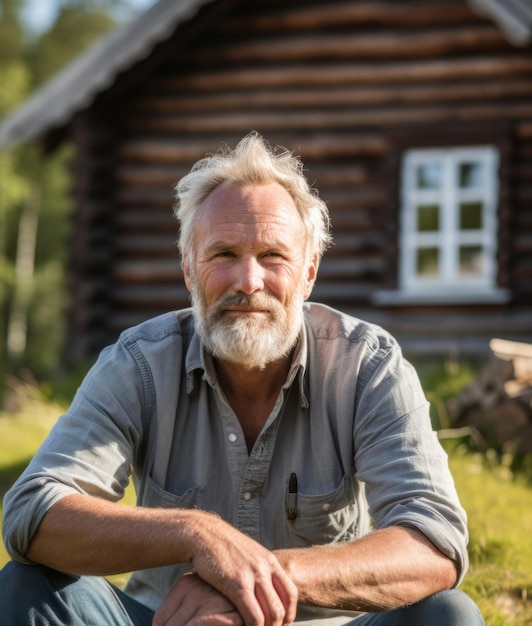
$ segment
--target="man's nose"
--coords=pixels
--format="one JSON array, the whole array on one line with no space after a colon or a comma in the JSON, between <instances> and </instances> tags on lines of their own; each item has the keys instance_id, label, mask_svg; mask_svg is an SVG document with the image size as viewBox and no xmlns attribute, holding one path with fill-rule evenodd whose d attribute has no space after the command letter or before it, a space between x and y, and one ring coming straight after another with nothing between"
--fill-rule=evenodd
<instances>
[{"instance_id":1,"label":"man's nose","mask_svg":"<svg viewBox=\"0 0 532 626\"><path fill-rule=\"evenodd\" d=\"M235 290L243 293L250 294L263 289L264 285L264 270L257 258L252 256L248 257L243 257L238 265L237 276L235 283Z\"/></svg>"}]
</instances>

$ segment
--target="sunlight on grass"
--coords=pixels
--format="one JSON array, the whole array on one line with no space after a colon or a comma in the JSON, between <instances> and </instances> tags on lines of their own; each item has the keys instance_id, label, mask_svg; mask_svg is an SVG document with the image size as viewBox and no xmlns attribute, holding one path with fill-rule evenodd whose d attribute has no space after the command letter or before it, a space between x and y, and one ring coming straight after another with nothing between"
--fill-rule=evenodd
<instances>
[{"instance_id":1,"label":"sunlight on grass","mask_svg":"<svg viewBox=\"0 0 532 626\"><path fill-rule=\"evenodd\" d=\"M22 472L39 446L44 440L59 416L65 410L62 406L43 402L37 399L27 398L24 401L24 411L15 414L0 412L0 522L3 500L5 493ZM127 489L122 503L131 505L135 504L135 492L131 483ZM0 545L0 568L6 563L9 558L2 541ZM122 586L128 578L127 573L110 577L113 583Z\"/></svg>"},{"instance_id":2,"label":"sunlight on grass","mask_svg":"<svg viewBox=\"0 0 532 626\"><path fill-rule=\"evenodd\" d=\"M53 422L51 419L42 419L29 418L26 416L13 416L0 413L0 438L2 453L0 456L0 470L2 472L10 467L30 459L34 452L46 437Z\"/></svg>"},{"instance_id":3,"label":"sunlight on grass","mask_svg":"<svg viewBox=\"0 0 532 626\"><path fill-rule=\"evenodd\" d=\"M450 463L460 497L468 513L470 536L469 550L471 562L470 571L461 587L478 602L488 626L526 626L532 623L532 489L521 478L513 479L505 464L489 464L489 456L467 454L460 448L450 455Z\"/></svg>"},{"instance_id":4,"label":"sunlight on grass","mask_svg":"<svg viewBox=\"0 0 532 626\"><path fill-rule=\"evenodd\" d=\"M58 408L36 402L32 402L22 414L14 414L0 413L0 499L23 470L36 450L45 438L58 416ZM2 542L0 546L0 565L4 565L8 557Z\"/></svg>"}]
</instances>

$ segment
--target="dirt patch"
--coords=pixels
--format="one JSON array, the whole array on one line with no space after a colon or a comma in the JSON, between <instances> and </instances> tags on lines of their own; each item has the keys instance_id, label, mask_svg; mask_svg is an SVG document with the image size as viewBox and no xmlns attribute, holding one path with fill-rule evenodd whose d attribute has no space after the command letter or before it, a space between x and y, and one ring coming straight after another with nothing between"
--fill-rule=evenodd
<instances>
[{"instance_id":1,"label":"dirt patch","mask_svg":"<svg viewBox=\"0 0 532 626\"><path fill-rule=\"evenodd\" d=\"M517 592L506 592L498 595L495 600L495 603L499 610L515 623L520 624L529 624L529 621L525 621L527 617L532 620L532 601L527 596L526 590L523 590L521 593Z\"/></svg>"}]
</instances>

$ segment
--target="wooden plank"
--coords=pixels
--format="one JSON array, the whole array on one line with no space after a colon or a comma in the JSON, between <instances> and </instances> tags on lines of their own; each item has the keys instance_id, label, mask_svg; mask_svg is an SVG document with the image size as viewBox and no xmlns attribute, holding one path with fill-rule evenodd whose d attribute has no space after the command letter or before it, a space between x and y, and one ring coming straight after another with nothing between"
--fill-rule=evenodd
<instances>
[{"instance_id":1,"label":"wooden plank","mask_svg":"<svg viewBox=\"0 0 532 626\"><path fill-rule=\"evenodd\" d=\"M335 233L333 231L334 241L334 246L327 251L326 258L339 255L355 254L360 251L366 251L371 252L380 251L381 247L385 244L385 235L380 232L376 232L362 233L358 231L339 231Z\"/></svg>"},{"instance_id":2,"label":"wooden plank","mask_svg":"<svg viewBox=\"0 0 532 626\"><path fill-rule=\"evenodd\" d=\"M315 128L312 133L306 133L302 136L296 135L290 142L286 142L288 147L292 146L296 154L300 155L306 165L310 160L323 161L339 158L345 159L366 158L376 158L384 156L389 152L390 146L389 140L384 134L378 133L371 134L366 131L359 133L348 131L338 135L331 130ZM276 143L271 139L272 144Z\"/></svg>"},{"instance_id":3,"label":"wooden plank","mask_svg":"<svg viewBox=\"0 0 532 626\"><path fill-rule=\"evenodd\" d=\"M145 187L143 188L133 188L129 187L120 187L116 192L115 200L117 205L142 206L148 212L156 210L166 210L174 204L174 195L173 190L169 187L166 189Z\"/></svg>"},{"instance_id":4,"label":"wooden plank","mask_svg":"<svg viewBox=\"0 0 532 626\"><path fill-rule=\"evenodd\" d=\"M251 31L258 32L294 30L298 32L311 31L333 27L357 26L370 24L375 25L413 26L417 27L438 24L455 24L470 21L473 17L471 11L464 2L368 2L351 2L329 2L323 5L307 6L292 9L289 4L285 10L241 16L239 13L235 17L229 16L224 23L224 33L236 34Z\"/></svg>"},{"instance_id":5,"label":"wooden plank","mask_svg":"<svg viewBox=\"0 0 532 626\"><path fill-rule=\"evenodd\" d=\"M145 94L168 93L185 93L191 90L213 90L255 88L289 88L300 86L330 87L336 85L352 84L361 85L386 83L404 85L417 82L430 82L436 85L439 81L507 78L520 75L526 78L532 70L532 58L524 54L517 56L498 56L490 55L467 57L452 57L444 59L402 59L398 57L392 61L371 63L352 60L348 63L331 60L326 66L326 71L318 71L314 64L295 64L286 62L277 67L253 65L246 61L229 69L213 69L209 66L200 66L177 74L167 75L149 80L143 90Z\"/></svg>"},{"instance_id":6,"label":"wooden plank","mask_svg":"<svg viewBox=\"0 0 532 626\"><path fill-rule=\"evenodd\" d=\"M142 204L137 205L123 204L117 212L116 218L114 223L117 228L119 233L130 227L140 227L147 233L159 233L165 230L168 232L170 227L176 230L177 224L173 212L173 207L169 205L165 205L157 208L149 206L146 207L146 212L141 212Z\"/></svg>"},{"instance_id":7,"label":"wooden plank","mask_svg":"<svg viewBox=\"0 0 532 626\"><path fill-rule=\"evenodd\" d=\"M515 356L512 360L514 368L514 376L517 381L526 381L527 384L532 386L532 357L530 356L522 357L524 356Z\"/></svg>"},{"instance_id":8,"label":"wooden plank","mask_svg":"<svg viewBox=\"0 0 532 626\"><path fill-rule=\"evenodd\" d=\"M168 303L168 306L156 307L154 306L150 308L148 302L144 303L142 310L133 310L130 305L124 309L114 310L107 315L107 328L108 332L111 337L116 336L124 329L134 326L148 319L160 314L170 311L180 309L191 305L187 297L183 297L182 301L177 299Z\"/></svg>"},{"instance_id":9,"label":"wooden plank","mask_svg":"<svg viewBox=\"0 0 532 626\"><path fill-rule=\"evenodd\" d=\"M178 164L189 163L193 163L204 156L208 151L213 149L213 143L203 143L199 141L189 142L177 142L166 139L161 139L157 141L149 140L132 140L127 139L117 147L117 159L120 161L128 161L132 162L145 161L153 165L173 163ZM129 132L128 137L133 136Z\"/></svg>"},{"instance_id":10,"label":"wooden plank","mask_svg":"<svg viewBox=\"0 0 532 626\"><path fill-rule=\"evenodd\" d=\"M311 300L316 301L337 302L348 302L350 303L368 300L372 292L375 288L375 284L352 280L346 281L340 281L332 279L322 280L320 275L318 275L318 280L314 288L311 296Z\"/></svg>"},{"instance_id":11,"label":"wooden plank","mask_svg":"<svg viewBox=\"0 0 532 626\"><path fill-rule=\"evenodd\" d=\"M532 139L532 122L526 121L522 121L517 123L515 127L515 131L518 138L523 139Z\"/></svg>"},{"instance_id":12,"label":"wooden plank","mask_svg":"<svg viewBox=\"0 0 532 626\"><path fill-rule=\"evenodd\" d=\"M399 85L372 87L357 86L332 87L326 90L319 88L281 89L282 90L260 89L251 91L211 92L192 94L144 97L132 103L123 119L129 125L134 125L140 113L147 118L147 114L162 115L176 115L180 113L219 113L223 111L290 108L297 107L309 108L332 107L351 107L422 104L495 100L509 100L515 98L526 98L532 96L532 81L524 78L520 80L493 80L453 84L431 85Z\"/></svg>"},{"instance_id":13,"label":"wooden plank","mask_svg":"<svg viewBox=\"0 0 532 626\"><path fill-rule=\"evenodd\" d=\"M336 214L363 212L372 208L381 207L385 198L385 190L374 186L360 187L352 189L339 189L326 191L322 197Z\"/></svg>"},{"instance_id":14,"label":"wooden plank","mask_svg":"<svg viewBox=\"0 0 532 626\"><path fill-rule=\"evenodd\" d=\"M431 30L403 32L399 31L382 32L376 31L370 34L359 34L355 37L352 33L337 33L333 35L305 35L296 37L276 38L269 37L264 40L238 41L224 42L218 45L204 46L195 52L191 57L193 63L218 63L228 62L239 63L262 62L274 63L321 59L375 59L441 56L460 53L490 51L511 47L494 25L472 25L471 27L448 30Z\"/></svg>"},{"instance_id":15,"label":"wooden plank","mask_svg":"<svg viewBox=\"0 0 532 626\"><path fill-rule=\"evenodd\" d=\"M369 232L374 233L377 229L375 218L375 209L361 209L357 207L357 209L352 211L340 212L331 209L331 215L333 234L340 231L357 230L364 233Z\"/></svg>"},{"instance_id":16,"label":"wooden plank","mask_svg":"<svg viewBox=\"0 0 532 626\"><path fill-rule=\"evenodd\" d=\"M532 385L532 343L526 343L497 338L493 338L489 344L490 348L495 355L499 358L507 361L511 361L513 366L514 390L518 388L522 391L523 384ZM508 389L509 394L513 392Z\"/></svg>"},{"instance_id":17,"label":"wooden plank","mask_svg":"<svg viewBox=\"0 0 532 626\"><path fill-rule=\"evenodd\" d=\"M119 285L115 288L114 297L119 311L123 307L134 307L135 310L140 311L145 308L152 309L171 310L175 308L178 303L188 300L189 293L182 280L175 280L172 284L166 285L151 285L153 284L132 287Z\"/></svg>"},{"instance_id":18,"label":"wooden plank","mask_svg":"<svg viewBox=\"0 0 532 626\"><path fill-rule=\"evenodd\" d=\"M362 128L411 124L441 123L446 122L510 119L520 119L532 116L532 101L518 104L493 103L475 105L422 107L366 109L344 109L288 110L280 112L255 112L241 111L209 116L191 115L169 116L160 116L149 119L137 120L123 125L131 132L136 129L147 134L156 133L167 135L178 132L189 135L201 133L246 132L250 127L265 132L278 131L288 127L293 130L306 131L322 128L337 129L358 127ZM176 146L166 145L161 142L158 147L159 154L153 154L152 158L157 162L177 160Z\"/></svg>"},{"instance_id":19,"label":"wooden plank","mask_svg":"<svg viewBox=\"0 0 532 626\"><path fill-rule=\"evenodd\" d=\"M333 157L378 156L386 153L389 145L388 141L380 135L345 133L340 138L328 133L319 132L313 137L301 138L297 137L293 142L286 142L297 146L297 152L307 158L320 159ZM221 142L215 136L208 142L198 141L193 151L188 144L182 141L172 142L164 139L160 140L127 140L118 147L118 158L134 162L149 162L153 164L173 163L178 164L186 163L192 165L195 161L216 149ZM238 133L237 138L233 143L228 140L229 145L235 145L242 135ZM272 139L272 144L278 143Z\"/></svg>"},{"instance_id":20,"label":"wooden plank","mask_svg":"<svg viewBox=\"0 0 532 626\"><path fill-rule=\"evenodd\" d=\"M320 266L319 274L322 280L336 279L340 278L355 279L360 276L368 274L375 275L380 275L385 271L386 267L385 261L379 256L367 256L358 258L353 257L349 258L334 259L324 258Z\"/></svg>"},{"instance_id":21,"label":"wooden plank","mask_svg":"<svg viewBox=\"0 0 532 626\"><path fill-rule=\"evenodd\" d=\"M528 343L514 341L498 338L494 338L490 341L489 346L493 353L498 357L507 360L511 360L518 357L528 359L532 359L532 344Z\"/></svg>"},{"instance_id":22,"label":"wooden plank","mask_svg":"<svg viewBox=\"0 0 532 626\"><path fill-rule=\"evenodd\" d=\"M329 164L322 163L318 164L309 163L305 173L307 179L312 186L317 188L320 193L331 189L360 187L369 183L372 179L369 169L360 164L356 164L351 161L347 163L331 161Z\"/></svg>"},{"instance_id":23,"label":"wooden plank","mask_svg":"<svg viewBox=\"0 0 532 626\"><path fill-rule=\"evenodd\" d=\"M175 282L179 276L181 276L180 262L176 255L176 259L158 259L148 263L144 260L123 260L119 259L114 263L113 270L113 277L115 284L120 283L158 283Z\"/></svg>"},{"instance_id":24,"label":"wooden plank","mask_svg":"<svg viewBox=\"0 0 532 626\"><path fill-rule=\"evenodd\" d=\"M118 232L115 237L114 249L114 253L121 258L129 257L135 259L145 258L146 256L154 259L163 256L176 259L178 255L176 243L177 237L177 222L175 225L175 232L169 231L162 233L143 232L129 233Z\"/></svg>"},{"instance_id":25,"label":"wooden plank","mask_svg":"<svg viewBox=\"0 0 532 626\"><path fill-rule=\"evenodd\" d=\"M443 305L432 306L428 305L422 309L415 306L405 307L401 310L395 310L390 314L392 318L395 313L400 324L402 332L423 335L437 335L450 333L458 337L479 333L487 337L486 348L490 347L489 342L501 328L506 328L511 335L521 334L525 336L532 335L530 321L532 314L532 307L523 307L513 311L506 308L490 307L483 307L479 313L479 306L451 306L447 307ZM445 325L441 320L445 318Z\"/></svg>"},{"instance_id":26,"label":"wooden plank","mask_svg":"<svg viewBox=\"0 0 532 626\"><path fill-rule=\"evenodd\" d=\"M173 188L178 180L189 171L188 168L153 166L148 164L140 166L131 165L120 161L115 169L117 183L130 189L139 187L160 188L164 188L168 189Z\"/></svg>"}]
</instances>

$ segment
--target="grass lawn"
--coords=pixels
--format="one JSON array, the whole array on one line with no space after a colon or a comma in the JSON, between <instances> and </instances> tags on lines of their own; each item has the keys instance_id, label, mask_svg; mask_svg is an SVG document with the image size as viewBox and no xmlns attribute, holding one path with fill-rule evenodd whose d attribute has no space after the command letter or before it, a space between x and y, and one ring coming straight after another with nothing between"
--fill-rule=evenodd
<instances>
[{"instance_id":1,"label":"grass lawn","mask_svg":"<svg viewBox=\"0 0 532 626\"><path fill-rule=\"evenodd\" d=\"M468 513L470 538L469 551L471 564L470 569L462 585L462 589L471 595L477 602L488 626L530 626L532 622L532 486L519 478L513 478L506 467L496 464L489 464L483 455L465 454L458 449L450 454L450 463L461 500Z\"/></svg>"},{"instance_id":2,"label":"grass lawn","mask_svg":"<svg viewBox=\"0 0 532 626\"><path fill-rule=\"evenodd\" d=\"M489 462L489 457L469 453L452 443L450 462L460 496L469 516L471 567L461 587L474 598L482 610L487 626L526 626L532 623L532 487L518 478L513 478L504 464ZM16 415L0 413L0 499L25 466L62 409L35 401L26 402L24 412ZM0 567L8 558L2 544L0 548ZM126 577L113 577L114 582L120 584ZM130 492L127 497L130 503L134 495Z\"/></svg>"},{"instance_id":3,"label":"grass lawn","mask_svg":"<svg viewBox=\"0 0 532 626\"><path fill-rule=\"evenodd\" d=\"M2 512L3 498L5 493L27 465L35 451L43 441L59 415L63 412L64 408L58 405L44 403L38 400L24 399L24 412L17 414L0 413L0 522ZM2 541L0 544L0 568L6 563L9 558ZM127 579L127 574L108 577L112 582L120 586L124 584ZM133 487L129 487L124 498L125 503L134 504L135 498Z\"/></svg>"},{"instance_id":4,"label":"grass lawn","mask_svg":"<svg viewBox=\"0 0 532 626\"><path fill-rule=\"evenodd\" d=\"M34 452L47 435L57 416L57 407L51 406L37 402L31 402L31 404L23 414L15 415L0 413L0 497L3 501L4 494L17 477L24 469ZM3 564L8 559L3 543L0 546L0 563Z\"/></svg>"}]
</instances>

